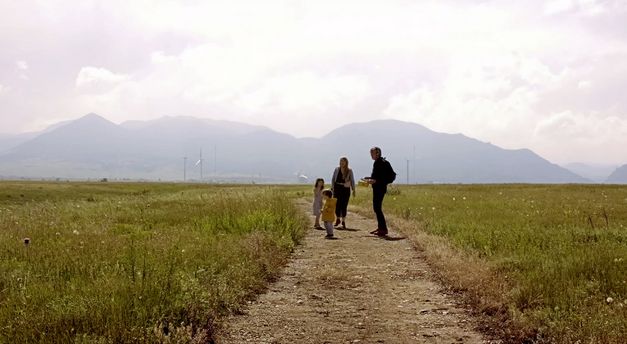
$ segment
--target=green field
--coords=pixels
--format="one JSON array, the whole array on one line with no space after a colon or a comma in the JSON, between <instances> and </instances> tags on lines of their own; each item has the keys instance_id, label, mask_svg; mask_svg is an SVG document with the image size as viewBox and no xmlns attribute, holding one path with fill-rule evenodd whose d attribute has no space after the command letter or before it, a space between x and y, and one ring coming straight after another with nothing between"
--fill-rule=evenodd
<instances>
[{"instance_id":1,"label":"green field","mask_svg":"<svg viewBox=\"0 0 627 344\"><path fill-rule=\"evenodd\" d=\"M465 256L458 264L463 265L451 273L440 271L448 282L473 298L475 305L494 316L500 312L505 313L511 333L518 338L534 338L552 342L573 343L580 339L582 343L624 343L627 337L627 186L595 185L419 185L415 186L395 186L385 198L384 211L416 225L402 231L415 239L419 236L437 238L444 237L451 246ZM369 189L359 188L359 197L353 202L366 209L370 206ZM438 266L446 267L445 257L438 256L438 252L427 252ZM471 263L486 266L486 270L474 269ZM439 250L436 245L426 251Z\"/></svg>"},{"instance_id":2,"label":"green field","mask_svg":"<svg viewBox=\"0 0 627 344\"><path fill-rule=\"evenodd\" d=\"M27 342L92 342L162 342L166 335L174 342L201 342L209 338L225 315L233 313L275 278L309 224L291 200L298 197L311 198L311 186L222 186L182 184L114 183L36 183L0 182L0 343ZM386 197L384 208L392 223L418 244L448 286L464 295L476 309L491 318L512 342L528 339L562 343L623 343L627 332L627 187L590 185L395 185ZM350 205L370 216L370 190L361 187Z\"/></svg>"},{"instance_id":3,"label":"green field","mask_svg":"<svg viewBox=\"0 0 627 344\"><path fill-rule=\"evenodd\" d=\"M271 187L218 186L182 184L36 183L1 182L0 187L0 343L75 342L115 343L120 342L161 342L167 334L173 342L206 342L224 315L234 312L254 294L262 290L269 280L275 278L302 234L307 221L295 207L289 196L296 193L285 188Z\"/></svg>"}]
</instances>

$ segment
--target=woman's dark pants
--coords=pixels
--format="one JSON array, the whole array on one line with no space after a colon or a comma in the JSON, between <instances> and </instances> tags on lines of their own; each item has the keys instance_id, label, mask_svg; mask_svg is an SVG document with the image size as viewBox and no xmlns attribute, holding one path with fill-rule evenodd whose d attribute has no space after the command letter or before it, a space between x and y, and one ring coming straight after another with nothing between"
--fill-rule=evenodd
<instances>
[{"instance_id":1,"label":"woman's dark pants","mask_svg":"<svg viewBox=\"0 0 627 344\"><path fill-rule=\"evenodd\" d=\"M337 185L334 189L334 195L336 199L337 197L337 202L336 206L335 213L337 217L346 217L347 213L347 207L349 202L350 194L351 189L341 186Z\"/></svg>"}]
</instances>

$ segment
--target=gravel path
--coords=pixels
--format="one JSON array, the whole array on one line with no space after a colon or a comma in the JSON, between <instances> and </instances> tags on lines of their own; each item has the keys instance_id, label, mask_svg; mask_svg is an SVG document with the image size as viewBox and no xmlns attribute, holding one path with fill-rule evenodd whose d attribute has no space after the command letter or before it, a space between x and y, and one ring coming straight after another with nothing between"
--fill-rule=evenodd
<instances>
[{"instance_id":1,"label":"gravel path","mask_svg":"<svg viewBox=\"0 0 627 344\"><path fill-rule=\"evenodd\" d=\"M386 240L369 234L377 222L350 212L347 219L348 230L336 230L337 240L324 239L325 231L310 229L301 245L297 247L281 278L247 307L242 315L234 316L226 320L224 328L218 335L217 343L490 343L487 339L473 329L474 325L473 319L430 278L429 267L407 240L394 231L390 231L390 239ZM309 212L310 205L302 200L299 204L303 210Z\"/></svg>"}]
</instances>

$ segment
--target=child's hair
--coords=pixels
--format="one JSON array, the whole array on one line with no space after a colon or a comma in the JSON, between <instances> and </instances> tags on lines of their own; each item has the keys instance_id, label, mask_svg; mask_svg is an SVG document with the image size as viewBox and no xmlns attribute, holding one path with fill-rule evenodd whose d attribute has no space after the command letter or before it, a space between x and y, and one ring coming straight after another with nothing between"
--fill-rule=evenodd
<instances>
[{"instance_id":1,"label":"child's hair","mask_svg":"<svg viewBox=\"0 0 627 344\"><path fill-rule=\"evenodd\" d=\"M314 185L314 189L317 189L318 187L318 183L320 182L322 183L321 187L324 188L324 179L322 178L317 178Z\"/></svg>"},{"instance_id":2,"label":"child's hair","mask_svg":"<svg viewBox=\"0 0 627 344\"><path fill-rule=\"evenodd\" d=\"M330 198L333 196L333 192L331 190L327 189L326 189L322 191L322 195L326 196Z\"/></svg>"}]
</instances>

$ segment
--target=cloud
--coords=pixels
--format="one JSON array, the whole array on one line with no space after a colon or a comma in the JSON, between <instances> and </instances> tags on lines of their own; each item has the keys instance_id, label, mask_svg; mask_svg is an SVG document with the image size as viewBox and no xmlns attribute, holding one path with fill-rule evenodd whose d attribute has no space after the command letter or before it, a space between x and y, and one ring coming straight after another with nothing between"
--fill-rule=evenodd
<instances>
[{"instance_id":1,"label":"cloud","mask_svg":"<svg viewBox=\"0 0 627 344\"><path fill-rule=\"evenodd\" d=\"M568 13L574 13L578 15L589 16L595 16L603 14L608 11L606 4L599 3L597 0L550 0L545 3L544 10L544 15L550 16Z\"/></svg>"},{"instance_id":2,"label":"cloud","mask_svg":"<svg viewBox=\"0 0 627 344\"><path fill-rule=\"evenodd\" d=\"M339 107L349 107L359 102L368 94L370 87L366 77L355 75L340 75L322 76L309 71L303 71L289 74L282 75L267 79L259 88L248 94L243 95L238 101L241 106L251 111L290 113L298 117L302 112L315 113L324 112L326 108Z\"/></svg>"},{"instance_id":3,"label":"cloud","mask_svg":"<svg viewBox=\"0 0 627 344\"><path fill-rule=\"evenodd\" d=\"M529 117L538 115L534 107L542 92L553 87L563 77L559 74L555 74L544 64L536 59L524 57L513 54L487 56L475 60L461 61L451 68L439 83L423 85L408 93L394 96L384 112L390 118L400 118L421 123L436 130L448 132L462 132L468 135L496 142L503 145L513 147L523 146L527 138L522 128L533 129L533 118Z\"/></svg>"},{"instance_id":4,"label":"cloud","mask_svg":"<svg viewBox=\"0 0 627 344\"><path fill-rule=\"evenodd\" d=\"M604 163L615 161L625 161L624 142L624 137L627 137L627 119L616 116L609 116L598 113L585 113L569 111L552 114L538 122L533 134L533 139L544 154L557 157L555 161L562 162L577 161L584 155L589 162ZM570 148L565 150L565 146Z\"/></svg>"},{"instance_id":5,"label":"cloud","mask_svg":"<svg viewBox=\"0 0 627 344\"><path fill-rule=\"evenodd\" d=\"M569 145L585 133L607 130L605 143L627 144L620 136L627 109L622 92L627 86L627 12L625 1L564 0L515 2L455 1L447 0L367 2L322 0L316 2L273 0L261 2L235 1L84 1L78 4L56 0L20 2L18 6L0 2L0 50L0 82L12 85L9 98L5 88L0 106L0 127L22 128L46 118L75 117L94 111L118 122L128 119L150 119L167 115L188 115L257 123L299 136L320 136L342 124L385 117L414 121L440 131L462 133L509 148L529 147L551 159L558 159L579 148L583 159L599 157L582 146ZM27 84L19 80L27 71L32 80ZM550 130L560 130L559 135L550 135ZM596 120L604 126L591 125Z\"/></svg>"},{"instance_id":6,"label":"cloud","mask_svg":"<svg viewBox=\"0 0 627 344\"><path fill-rule=\"evenodd\" d=\"M16 67L20 70L24 71L29 69L28 65L26 61L21 60L16 62Z\"/></svg>"},{"instance_id":7,"label":"cloud","mask_svg":"<svg viewBox=\"0 0 627 344\"><path fill-rule=\"evenodd\" d=\"M600 62L582 61L582 68L567 67L554 71L546 64L537 59L518 55L487 56L483 59L461 63L449 70L440 83L426 83L410 91L392 97L384 115L390 118L399 118L420 123L442 132L458 132L508 148L529 148L555 161L566 162L583 160L605 163L615 161L627 161L627 156L622 148L627 134L627 108L620 91L627 87L627 56L612 55L594 57ZM597 65L604 65L608 69L598 69Z\"/></svg>"},{"instance_id":8,"label":"cloud","mask_svg":"<svg viewBox=\"0 0 627 344\"><path fill-rule=\"evenodd\" d=\"M108 87L119 83L123 81L128 79L128 75L114 73L104 68L101 68L88 66L82 68L79 72L75 82L76 88L91 88Z\"/></svg>"},{"instance_id":9,"label":"cloud","mask_svg":"<svg viewBox=\"0 0 627 344\"><path fill-rule=\"evenodd\" d=\"M576 4L574 0L552 0L546 2L544 8L544 15L553 15L569 11L575 8Z\"/></svg>"}]
</instances>

